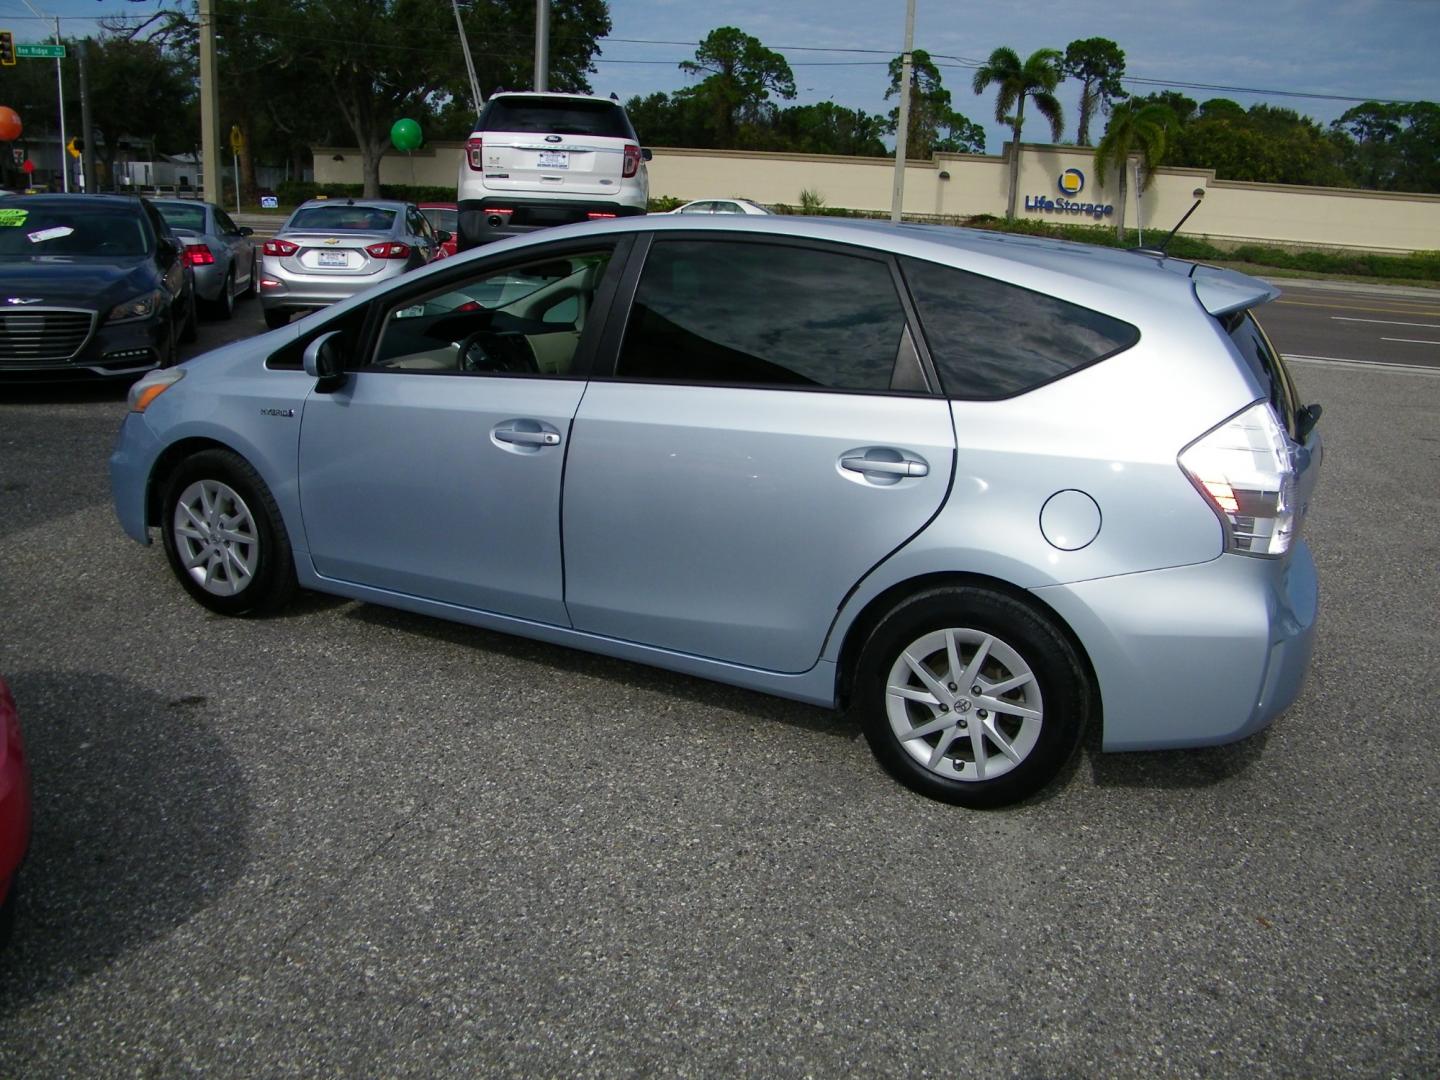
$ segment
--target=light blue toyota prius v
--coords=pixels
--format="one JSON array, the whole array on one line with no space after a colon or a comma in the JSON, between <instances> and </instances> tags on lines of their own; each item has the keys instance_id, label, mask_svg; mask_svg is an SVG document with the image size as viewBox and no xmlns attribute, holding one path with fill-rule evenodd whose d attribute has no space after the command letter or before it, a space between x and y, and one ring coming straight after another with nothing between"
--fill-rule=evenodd
<instances>
[{"instance_id":1,"label":"light blue toyota prius v","mask_svg":"<svg viewBox=\"0 0 1440 1080\"><path fill-rule=\"evenodd\" d=\"M1278 293L1262 281L1161 256L957 229L818 219L654 216L563 227L497 243L404 276L283 328L139 380L111 464L115 505L126 533L145 544L156 529L180 584L209 609L235 615L276 610L300 587L509 632L856 713L877 759L899 780L927 796L977 808L1014 802L1050 782L1094 723L1107 751L1198 746L1234 741L1264 727L1297 697L1309 662L1318 602L1315 566L1300 533L1322 458L1315 420L1252 313Z\"/></svg>"}]
</instances>

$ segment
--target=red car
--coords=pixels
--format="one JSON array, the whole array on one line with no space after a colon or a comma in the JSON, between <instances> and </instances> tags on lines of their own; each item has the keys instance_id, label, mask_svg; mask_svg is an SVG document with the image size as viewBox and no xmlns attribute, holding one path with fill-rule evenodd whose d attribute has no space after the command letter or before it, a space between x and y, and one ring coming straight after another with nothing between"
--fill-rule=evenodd
<instances>
[{"instance_id":1,"label":"red car","mask_svg":"<svg viewBox=\"0 0 1440 1080\"><path fill-rule=\"evenodd\" d=\"M6 682L0 677L0 945L8 940L14 919L15 899L14 885L16 873L28 847L31 825L30 780L14 699Z\"/></svg>"},{"instance_id":2,"label":"red car","mask_svg":"<svg viewBox=\"0 0 1440 1080\"><path fill-rule=\"evenodd\" d=\"M450 234L450 238L441 244L434 259L439 259L455 255L457 251L458 235L458 208L455 202L423 202L418 204L418 208L436 231L443 231Z\"/></svg>"}]
</instances>

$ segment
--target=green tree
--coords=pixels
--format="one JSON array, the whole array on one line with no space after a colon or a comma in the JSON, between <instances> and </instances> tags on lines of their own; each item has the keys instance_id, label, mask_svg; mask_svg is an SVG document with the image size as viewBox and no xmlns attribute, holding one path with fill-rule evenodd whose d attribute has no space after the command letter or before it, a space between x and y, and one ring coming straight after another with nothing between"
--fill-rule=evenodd
<instances>
[{"instance_id":1,"label":"green tree","mask_svg":"<svg viewBox=\"0 0 1440 1080\"><path fill-rule=\"evenodd\" d=\"M985 145L984 129L953 109L950 91L943 87L939 70L925 50L916 49L912 52L911 87L907 127L906 156L912 158L932 158L936 152L983 153ZM903 73L903 55L889 62L889 83L885 98L899 97ZM898 107L890 111L885 131L890 134L898 133Z\"/></svg>"},{"instance_id":2,"label":"green tree","mask_svg":"<svg viewBox=\"0 0 1440 1080\"><path fill-rule=\"evenodd\" d=\"M79 43L85 49L92 121L100 176L95 179L106 188L114 185L115 163L123 145L128 144L150 159L152 150L190 149L196 92L193 69L188 58L156 41L107 36ZM67 112L67 122L79 131L78 116Z\"/></svg>"},{"instance_id":3,"label":"green tree","mask_svg":"<svg viewBox=\"0 0 1440 1080\"><path fill-rule=\"evenodd\" d=\"M679 67L689 75L706 76L697 86L681 93L703 102L711 117L720 148L732 148L737 145L737 133L742 123L758 124L773 117L773 106L769 102L771 93L788 101L796 96L793 73L782 55L767 48L757 39L734 27L713 29L697 48L694 60L681 62Z\"/></svg>"},{"instance_id":4,"label":"green tree","mask_svg":"<svg viewBox=\"0 0 1440 1080\"><path fill-rule=\"evenodd\" d=\"M1077 141L1081 146L1090 146L1089 127L1091 118L1097 110L1108 114L1112 103L1128 96L1120 81L1125 71L1125 53L1114 41L1097 37L1073 41L1067 46L1061 68L1063 76L1081 81Z\"/></svg>"},{"instance_id":5,"label":"green tree","mask_svg":"<svg viewBox=\"0 0 1440 1080\"><path fill-rule=\"evenodd\" d=\"M1163 161L1170 132L1177 126L1174 115L1165 105L1122 102L1113 107L1106 130L1094 153L1094 166L1097 183L1104 185L1108 173L1114 172L1118 177L1120 192L1120 209L1116 217L1117 238L1123 236L1127 192L1128 166L1132 156L1139 155L1142 179L1139 186L1142 192L1149 187L1155 170Z\"/></svg>"},{"instance_id":6,"label":"green tree","mask_svg":"<svg viewBox=\"0 0 1440 1080\"><path fill-rule=\"evenodd\" d=\"M1352 178L1362 186L1382 190L1440 193L1440 106L1432 102L1420 102L1409 104L1372 102L1353 107L1331 124L1332 131L1344 138L1348 170Z\"/></svg>"},{"instance_id":7,"label":"green tree","mask_svg":"<svg viewBox=\"0 0 1440 1080\"><path fill-rule=\"evenodd\" d=\"M1063 128L1062 106L1053 93L1061 79L1062 55L1055 49L1038 49L1022 62L1012 49L1002 46L993 51L985 64L976 71L972 86L975 93L980 95L992 84L998 87L995 114L997 122L1010 125L1012 132L1007 220L1014 220L1017 199L1021 133L1023 129L1025 102L1032 99L1037 111L1050 122L1053 139L1058 140Z\"/></svg>"},{"instance_id":8,"label":"green tree","mask_svg":"<svg viewBox=\"0 0 1440 1080\"><path fill-rule=\"evenodd\" d=\"M1324 129L1315 121L1292 110L1257 103L1247 111L1229 99L1212 99L1201 104L1195 118L1180 127L1170 142L1169 160L1176 165L1213 169L1220 179L1304 185L1353 186L1355 182L1347 170L1348 139L1341 133Z\"/></svg>"},{"instance_id":9,"label":"green tree","mask_svg":"<svg viewBox=\"0 0 1440 1080\"><path fill-rule=\"evenodd\" d=\"M885 156L886 149L881 137L887 129L885 120L881 116L851 109L826 101L814 105L794 106L780 110L775 120L774 129L776 140L773 148L805 153L859 156Z\"/></svg>"}]
</instances>

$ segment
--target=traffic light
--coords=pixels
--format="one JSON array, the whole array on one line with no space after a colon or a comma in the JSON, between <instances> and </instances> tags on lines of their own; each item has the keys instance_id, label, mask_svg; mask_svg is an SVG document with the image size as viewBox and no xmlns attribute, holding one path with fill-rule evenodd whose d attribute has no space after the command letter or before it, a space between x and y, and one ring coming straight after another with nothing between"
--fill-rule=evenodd
<instances>
[{"instance_id":1,"label":"traffic light","mask_svg":"<svg viewBox=\"0 0 1440 1080\"><path fill-rule=\"evenodd\" d=\"M7 66L13 66L17 63L14 44L14 37L13 32L6 30L0 32L0 65Z\"/></svg>"}]
</instances>

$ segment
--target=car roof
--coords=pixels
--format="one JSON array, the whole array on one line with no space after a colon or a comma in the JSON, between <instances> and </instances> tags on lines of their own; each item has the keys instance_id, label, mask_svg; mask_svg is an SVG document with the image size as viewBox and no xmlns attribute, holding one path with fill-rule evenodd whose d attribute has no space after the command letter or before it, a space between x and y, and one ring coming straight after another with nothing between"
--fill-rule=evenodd
<instances>
[{"instance_id":1,"label":"car roof","mask_svg":"<svg viewBox=\"0 0 1440 1080\"><path fill-rule=\"evenodd\" d=\"M581 100L599 102L618 107L622 107L620 102L599 95L548 91L517 91L499 91L491 94L487 101L505 97L545 98L560 100Z\"/></svg>"},{"instance_id":2,"label":"car roof","mask_svg":"<svg viewBox=\"0 0 1440 1080\"><path fill-rule=\"evenodd\" d=\"M1048 238L951 226L795 215L747 215L682 216L655 214L561 226L500 244L539 243L566 235L583 236L606 232L712 232L830 242L938 262L1035 290L1132 320L1174 312L1174 303L1199 298L1209 312L1217 315L1266 302L1280 295L1271 285L1235 271L1217 271L1153 252L1129 251Z\"/></svg>"},{"instance_id":3,"label":"car roof","mask_svg":"<svg viewBox=\"0 0 1440 1080\"><path fill-rule=\"evenodd\" d=\"M32 205L103 206L132 208L138 211L141 207L141 197L136 195L118 194L89 194L45 193L33 195L16 195L12 197L14 201Z\"/></svg>"},{"instance_id":4,"label":"car roof","mask_svg":"<svg viewBox=\"0 0 1440 1080\"><path fill-rule=\"evenodd\" d=\"M418 208L422 210L427 209L448 209L455 210L459 208L457 202L434 201L425 201L417 204Z\"/></svg>"}]
</instances>

